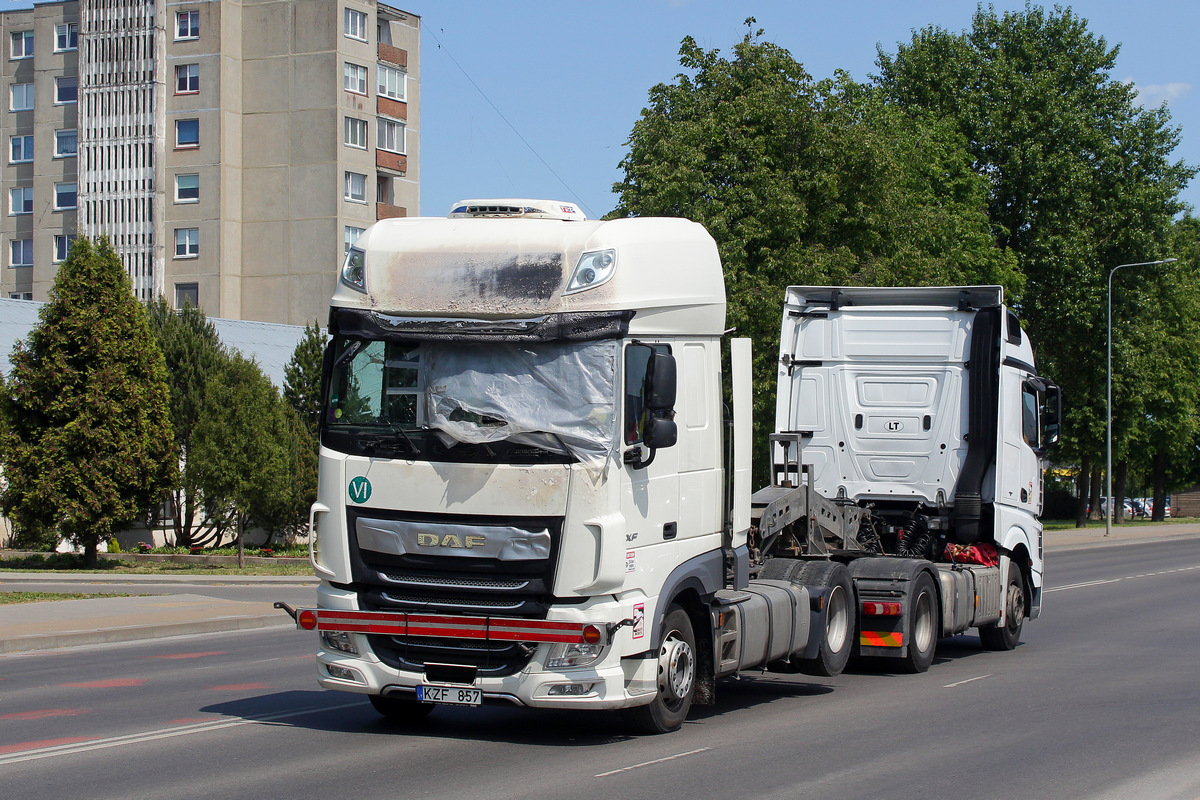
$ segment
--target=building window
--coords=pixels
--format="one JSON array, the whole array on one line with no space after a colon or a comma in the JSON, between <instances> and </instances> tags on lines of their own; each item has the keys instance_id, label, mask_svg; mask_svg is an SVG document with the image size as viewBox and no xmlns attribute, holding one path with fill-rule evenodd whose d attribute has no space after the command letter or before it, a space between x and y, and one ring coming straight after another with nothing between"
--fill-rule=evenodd
<instances>
[{"instance_id":1,"label":"building window","mask_svg":"<svg viewBox=\"0 0 1200 800\"><path fill-rule=\"evenodd\" d=\"M365 197L366 175L347 171L345 174L345 183L344 198L351 201L365 203Z\"/></svg>"},{"instance_id":2,"label":"building window","mask_svg":"<svg viewBox=\"0 0 1200 800\"><path fill-rule=\"evenodd\" d=\"M356 240L361 236L366 229L348 225L344 227L344 252L348 252Z\"/></svg>"},{"instance_id":3,"label":"building window","mask_svg":"<svg viewBox=\"0 0 1200 800\"><path fill-rule=\"evenodd\" d=\"M194 257L198 256L199 248L199 228L186 228L184 229L175 229L174 233L175 237L175 258L181 258Z\"/></svg>"},{"instance_id":4,"label":"building window","mask_svg":"<svg viewBox=\"0 0 1200 800\"><path fill-rule=\"evenodd\" d=\"M33 135L25 135L23 136L14 136L10 138L10 163L28 162L33 160Z\"/></svg>"},{"instance_id":5,"label":"building window","mask_svg":"<svg viewBox=\"0 0 1200 800\"><path fill-rule=\"evenodd\" d=\"M66 260L69 254L70 248L76 237L75 235L54 235L54 263L59 263Z\"/></svg>"},{"instance_id":6,"label":"building window","mask_svg":"<svg viewBox=\"0 0 1200 800\"><path fill-rule=\"evenodd\" d=\"M377 85L378 95L401 101L406 101L406 73L402 70L397 69L380 64L377 68Z\"/></svg>"},{"instance_id":7,"label":"building window","mask_svg":"<svg viewBox=\"0 0 1200 800\"><path fill-rule=\"evenodd\" d=\"M16 59L31 58L34 54L34 32L30 30L11 33L11 38L10 59Z\"/></svg>"},{"instance_id":8,"label":"building window","mask_svg":"<svg viewBox=\"0 0 1200 800\"><path fill-rule=\"evenodd\" d=\"M77 185L73 182L55 184L55 193L54 210L69 210L77 208Z\"/></svg>"},{"instance_id":9,"label":"building window","mask_svg":"<svg viewBox=\"0 0 1200 800\"><path fill-rule=\"evenodd\" d=\"M383 118L377 118L377 148L383 150L402 154L405 153L405 127L403 123Z\"/></svg>"},{"instance_id":10,"label":"building window","mask_svg":"<svg viewBox=\"0 0 1200 800\"><path fill-rule=\"evenodd\" d=\"M176 94L190 94L199 92L199 64L186 64L175 67Z\"/></svg>"},{"instance_id":11,"label":"building window","mask_svg":"<svg viewBox=\"0 0 1200 800\"><path fill-rule=\"evenodd\" d=\"M33 241L30 239L11 240L10 257L10 267L31 267L33 264Z\"/></svg>"},{"instance_id":12,"label":"building window","mask_svg":"<svg viewBox=\"0 0 1200 800\"><path fill-rule=\"evenodd\" d=\"M367 121L350 117L345 117L345 132L344 141L345 145L361 149L367 149L368 124Z\"/></svg>"},{"instance_id":13,"label":"building window","mask_svg":"<svg viewBox=\"0 0 1200 800\"><path fill-rule=\"evenodd\" d=\"M367 95L367 83L368 77L367 68L362 66L346 62L344 65L344 88L348 91L363 95Z\"/></svg>"},{"instance_id":14,"label":"building window","mask_svg":"<svg viewBox=\"0 0 1200 800\"><path fill-rule=\"evenodd\" d=\"M383 175L378 175L377 180L376 199L377 203L389 205L394 205L394 200L393 181L389 176Z\"/></svg>"},{"instance_id":15,"label":"building window","mask_svg":"<svg viewBox=\"0 0 1200 800\"><path fill-rule=\"evenodd\" d=\"M55 157L73 157L77 155L77 131L73 129L68 130L59 130L55 131Z\"/></svg>"},{"instance_id":16,"label":"building window","mask_svg":"<svg viewBox=\"0 0 1200 800\"><path fill-rule=\"evenodd\" d=\"M32 300L33 298L32 292L10 292L9 297L10 299L27 300Z\"/></svg>"},{"instance_id":17,"label":"building window","mask_svg":"<svg viewBox=\"0 0 1200 800\"><path fill-rule=\"evenodd\" d=\"M345 36L351 38L363 41L367 41L366 25L367 25L367 17L366 13L352 9L346 7L344 21L344 30Z\"/></svg>"},{"instance_id":18,"label":"building window","mask_svg":"<svg viewBox=\"0 0 1200 800\"><path fill-rule=\"evenodd\" d=\"M9 211L10 215L14 215L31 214L33 206L33 187L18 187L10 189L10 204Z\"/></svg>"},{"instance_id":19,"label":"building window","mask_svg":"<svg viewBox=\"0 0 1200 800\"><path fill-rule=\"evenodd\" d=\"M175 41L182 40L195 39L199 38L200 32L200 28L199 11L183 11L176 13L176 26Z\"/></svg>"},{"instance_id":20,"label":"building window","mask_svg":"<svg viewBox=\"0 0 1200 800\"><path fill-rule=\"evenodd\" d=\"M176 310L181 310L188 306L198 308L198 283L179 283L175 285L175 306Z\"/></svg>"},{"instance_id":21,"label":"building window","mask_svg":"<svg viewBox=\"0 0 1200 800\"><path fill-rule=\"evenodd\" d=\"M181 119L175 121L176 148L194 148L199 147L200 143L199 136L199 123L198 119Z\"/></svg>"},{"instance_id":22,"label":"building window","mask_svg":"<svg viewBox=\"0 0 1200 800\"><path fill-rule=\"evenodd\" d=\"M10 110L14 111L31 110L34 108L34 85L30 83L13 84L10 88Z\"/></svg>"},{"instance_id":23,"label":"building window","mask_svg":"<svg viewBox=\"0 0 1200 800\"><path fill-rule=\"evenodd\" d=\"M78 25L74 23L55 25L55 52L59 52L78 49Z\"/></svg>"},{"instance_id":24,"label":"building window","mask_svg":"<svg viewBox=\"0 0 1200 800\"><path fill-rule=\"evenodd\" d=\"M199 174L180 174L175 176L175 202L180 203L185 203L198 202L199 198Z\"/></svg>"},{"instance_id":25,"label":"building window","mask_svg":"<svg viewBox=\"0 0 1200 800\"><path fill-rule=\"evenodd\" d=\"M78 77L74 76L55 77L55 103L59 104L76 103L78 98Z\"/></svg>"}]
</instances>

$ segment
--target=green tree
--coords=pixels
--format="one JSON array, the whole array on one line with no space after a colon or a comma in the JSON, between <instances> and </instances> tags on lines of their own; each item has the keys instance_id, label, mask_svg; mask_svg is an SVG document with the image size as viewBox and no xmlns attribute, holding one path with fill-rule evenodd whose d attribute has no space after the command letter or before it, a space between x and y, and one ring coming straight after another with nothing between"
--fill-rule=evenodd
<instances>
[{"instance_id":1,"label":"green tree","mask_svg":"<svg viewBox=\"0 0 1200 800\"><path fill-rule=\"evenodd\" d=\"M240 560L244 549L245 533L251 525L262 527L272 534L293 534L306 522L308 505L315 500L316 444L299 418L255 363L235 352L209 382L202 405L200 421L193 432L190 456L209 514L228 517L234 530Z\"/></svg>"},{"instance_id":2,"label":"green tree","mask_svg":"<svg viewBox=\"0 0 1200 800\"><path fill-rule=\"evenodd\" d=\"M994 245L986 215L986 181L975 173L960 132L931 115L908 113L885 103L882 96L840 74L833 80L815 82L785 49L761 39L762 30L751 30L727 58L699 47L690 37L683 40L679 59L685 70L673 83L656 85L628 140L629 152L620 164L624 178L613 186L621 200L611 216L683 216L704 224L716 240L725 272L729 324L755 341L755 431L762 440L773 419L779 321L784 288L796 284L866 285L1000 283L1015 291L1021 287L1014 261Z\"/></svg>"},{"instance_id":3,"label":"green tree","mask_svg":"<svg viewBox=\"0 0 1200 800\"><path fill-rule=\"evenodd\" d=\"M892 56L880 51L878 84L892 103L911 112L930 114L954 123L968 144L976 172L988 181L988 214L997 244L1016 257L1027 284L1017 304L1038 347L1043 369L1062 385L1067 399L1065 456L1082 464L1081 484L1099 489L1105 437L1107 277L1117 264L1155 260L1165 254L1172 217L1183 209L1177 195L1197 170L1170 157L1180 138L1165 107L1146 109L1137 104L1135 88L1110 77L1119 51L1088 30L1086 22L1068 9L1028 6L1022 11L997 14L993 8L977 9L971 30L958 35L933 26L919 31ZM1114 318L1139 323L1138 291L1127 290L1123 281L1114 294ZM1138 433L1132 417L1122 410L1114 437L1123 444ZM1139 281L1170 281L1169 269L1139 274ZM1141 401L1129 396L1140 388L1131 384L1122 395L1136 406ZM1167 374L1182 378L1182 363Z\"/></svg>"},{"instance_id":4,"label":"green tree","mask_svg":"<svg viewBox=\"0 0 1200 800\"><path fill-rule=\"evenodd\" d=\"M175 544L182 547L190 547L207 541L204 530L211 527L211 521L204 518L204 508L197 470L190 457L194 432L200 423L206 389L210 381L223 368L229 357L220 341L215 328L202 311L189 305L176 312L164 300L159 299L148 306L150 324L165 358L170 392L170 413L180 466L178 479L169 491L173 512Z\"/></svg>"},{"instance_id":5,"label":"green tree","mask_svg":"<svg viewBox=\"0 0 1200 800\"><path fill-rule=\"evenodd\" d=\"M304 422L313 437L317 437L321 411L321 383L323 359L326 337L315 321L312 325L306 325L304 334L294 351L291 359L285 368L283 396Z\"/></svg>"},{"instance_id":6,"label":"green tree","mask_svg":"<svg viewBox=\"0 0 1200 800\"><path fill-rule=\"evenodd\" d=\"M95 242L80 236L58 272L51 294L27 343L19 343L12 352L12 372L0 404L0 446L7 482L0 504L21 529L53 529L84 549L87 564L96 564L98 544L140 517L172 480L176 469L164 361L148 325L145 308L134 299L126 272L106 237Z\"/></svg>"},{"instance_id":7,"label":"green tree","mask_svg":"<svg viewBox=\"0 0 1200 800\"><path fill-rule=\"evenodd\" d=\"M306 530L310 505L316 501L318 456L317 440L309 430L304 421L286 401L280 400L277 411L277 435L282 444L284 469L273 473L274 484L270 491L271 502L264 510L264 515L258 522L270 532L272 542L277 535L281 535L289 542Z\"/></svg>"}]
</instances>

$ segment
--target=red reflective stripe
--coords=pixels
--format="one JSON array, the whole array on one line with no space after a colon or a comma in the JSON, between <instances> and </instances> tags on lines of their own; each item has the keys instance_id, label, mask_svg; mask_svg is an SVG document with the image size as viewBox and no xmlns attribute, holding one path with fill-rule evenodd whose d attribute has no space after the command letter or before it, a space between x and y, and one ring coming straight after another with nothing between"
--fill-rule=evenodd
<instances>
[{"instance_id":1,"label":"red reflective stripe","mask_svg":"<svg viewBox=\"0 0 1200 800\"><path fill-rule=\"evenodd\" d=\"M488 639L487 630L475 628L454 628L441 626L435 627L423 627L410 624L407 629L407 635L424 636L439 638L461 638Z\"/></svg>"},{"instance_id":2,"label":"red reflective stripe","mask_svg":"<svg viewBox=\"0 0 1200 800\"><path fill-rule=\"evenodd\" d=\"M390 612L337 611L323 609L317 611L319 620L323 622L341 619L360 621L381 621L385 622L405 617L407 615Z\"/></svg>"},{"instance_id":3,"label":"red reflective stripe","mask_svg":"<svg viewBox=\"0 0 1200 800\"><path fill-rule=\"evenodd\" d=\"M489 638L497 640L510 641L528 641L574 643L583 641L582 635L578 633L573 634L544 633L540 632L536 633L513 631L492 631Z\"/></svg>"},{"instance_id":4,"label":"red reflective stripe","mask_svg":"<svg viewBox=\"0 0 1200 800\"><path fill-rule=\"evenodd\" d=\"M437 638L455 638L574 643L584 641L583 633L584 623L536 620L420 614L393 612L346 611L323 609L316 611L318 618L317 630L394 635L416 635Z\"/></svg>"},{"instance_id":5,"label":"red reflective stripe","mask_svg":"<svg viewBox=\"0 0 1200 800\"><path fill-rule=\"evenodd\" d=\"M565 631L580 631L583 623L516 619L518 618L490 618L492 628L508 627L523 628L532 628Z\"/></svg>"},{"instance_id":6,"label":"red reflective stripe","mask_svg":"<svg viewBox=\"0 0 1200 800\"><path fill-rule=\"evenodd\" d=\"M409 625L418 624L422 622L430 622L434 625L477 625L481 627L488 624L488 616L455 616L440 614L407 614Z\"/></svg>"}]
</instances>

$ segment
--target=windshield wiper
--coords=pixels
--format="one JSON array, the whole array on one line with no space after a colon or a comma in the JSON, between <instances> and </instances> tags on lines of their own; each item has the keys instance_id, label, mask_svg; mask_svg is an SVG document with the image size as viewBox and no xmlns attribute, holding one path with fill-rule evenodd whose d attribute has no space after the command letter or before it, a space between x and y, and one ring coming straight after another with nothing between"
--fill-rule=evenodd
<instances>
[{"instance_id":1,"label":"windshield wiper","mask_svg":"<svg viewBox=\"0 0 1200 800\"><path fill-rule=\"evenodd\" d=\"M402 438L407 445L410 451L414 454L419 454L422 450L409 435L405 432L403 428L391 422L386 423L388 431L392 434L391 443L398 441L397 437ZM378 437L371 440L365 440L360 442L360 449L365 453L369 455L373 455L380 445L384 443L385 435L376 433L371 435Z\"/></svg>"}]
</instances>

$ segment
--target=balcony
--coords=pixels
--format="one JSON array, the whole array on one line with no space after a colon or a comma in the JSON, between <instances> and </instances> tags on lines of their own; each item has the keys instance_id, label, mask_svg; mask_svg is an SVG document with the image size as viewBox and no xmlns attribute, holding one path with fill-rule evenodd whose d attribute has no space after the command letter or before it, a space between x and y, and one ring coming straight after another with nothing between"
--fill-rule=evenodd
<instances>
[{"instance_id":1,"label":"balcony","mask_svg":"<svg viewBox=\"0 0 1200 800\"><path fill-rule=\"evenodd\" d=\"M396 218L402 218L407 216L407 211L405 207L397 206L384 203L377 203L377 220Z\"/></svg>"},{"instance_id":2,"label":"balcony","mask_svg":"<svg viewBox=\"0 0 1200 800\"><path fill-rule=\"evenodd\" d=\"M377 168L383 169L402 176L407 174L407 157L406 155L383 150L376 150L376 164Z\"/></svg>"},{"instance_id":3,"label":"balcony","mask_svg":"<svg viewBox=\"0 0 1200 800\"><path fill-rule=\"evenodd\" d=\"M407 69L407 51L381 42L378 45L378 59L383 62Z\"/></svg>"},{"instance_id":4,"label":"balcony","mask_svg":"<svg viewBox=\"0 0 1200 800\"><path fill-rule=\"evenodd\" d=\"M377 114L400 120L407 121L407 103L382 96L377 96Z\"/></svg>"}]
</instances>

